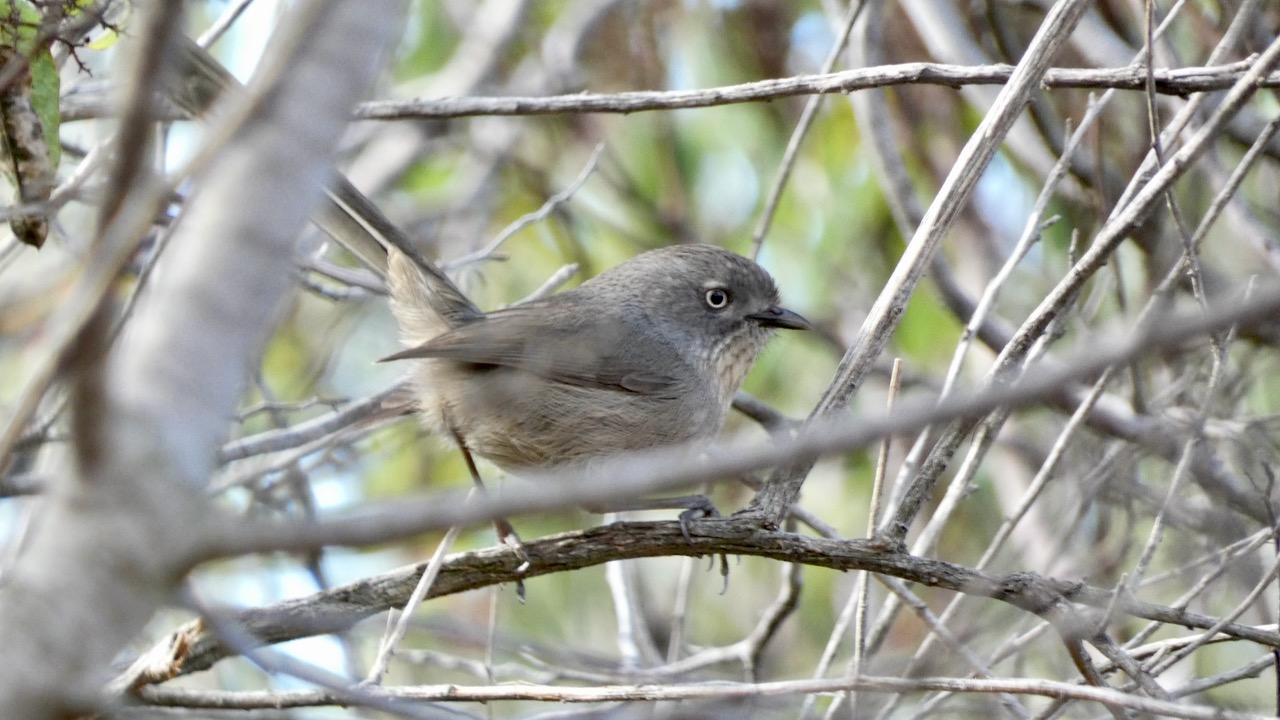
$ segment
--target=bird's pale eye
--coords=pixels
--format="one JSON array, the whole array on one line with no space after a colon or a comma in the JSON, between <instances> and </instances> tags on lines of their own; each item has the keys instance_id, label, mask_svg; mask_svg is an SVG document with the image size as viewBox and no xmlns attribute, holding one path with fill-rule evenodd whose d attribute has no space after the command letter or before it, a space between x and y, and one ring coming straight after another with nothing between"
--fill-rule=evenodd
<instances>
[{"instance_id":1,"label":"bird's pale eye","mask_svg":"<svg viewBox=\"0 0 1280 720\"><path fill-rule=\"evenodd\" d=\"M708 289L705 294L704 299L708 307L714 310L721 310L728 306L731 300L731 297L727 289L717 287Z\"/></svg>"}]
</instances>

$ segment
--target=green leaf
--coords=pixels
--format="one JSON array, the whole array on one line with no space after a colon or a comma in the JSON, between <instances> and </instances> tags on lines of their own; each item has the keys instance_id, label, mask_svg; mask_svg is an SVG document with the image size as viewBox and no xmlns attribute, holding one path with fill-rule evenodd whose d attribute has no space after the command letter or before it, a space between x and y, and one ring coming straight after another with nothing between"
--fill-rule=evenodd
<instances>
[{"instance_id":1,"label":"green leaf","mask_svg":"<svg viewBox=\"0 0 1280 720\"><path fill-rule=\"evenodd\" d=\"M34 54L30 61L31 79L31 104L43 128L52 168L54 172L59 165L61 152L60 139L60 107L59 103L60 91L60 77L51 53L47 48Z\"/></svg>"}]
</instances>

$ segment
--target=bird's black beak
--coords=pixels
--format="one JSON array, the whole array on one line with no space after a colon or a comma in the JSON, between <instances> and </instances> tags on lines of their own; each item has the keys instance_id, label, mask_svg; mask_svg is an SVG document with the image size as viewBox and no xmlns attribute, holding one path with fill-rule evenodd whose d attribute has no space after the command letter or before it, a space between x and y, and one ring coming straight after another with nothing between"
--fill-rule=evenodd
<instances>
[{"instance_id":1,"label":"bird's black beak","mask_svg":"<svg viewBox=\"0 0 1280 720\"><path fill-rule=\"evenodd\" d=\"M800 315L792 311L775 305L771 305L763 311L747 315L747 318L756 322L765 327L801 330L812 330L811 324Z\"/></svg>"}]
</instances>

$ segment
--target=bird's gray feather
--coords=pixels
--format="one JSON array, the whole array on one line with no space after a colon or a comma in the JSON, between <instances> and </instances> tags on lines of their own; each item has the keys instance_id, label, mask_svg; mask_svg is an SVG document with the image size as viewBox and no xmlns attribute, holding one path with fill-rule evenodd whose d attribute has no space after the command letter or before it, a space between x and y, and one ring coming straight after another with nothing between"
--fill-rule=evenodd
<instances>
[{"instance_id":1,"label":"bird's gray feather","mask_svg":"<svg viewBox=\"0 0 1280 720\"><path fill-rule=\"evenodd\" d=\"M672 347L651 342L640 348L633 340L638 336L630 321L610 313L597 314L588 321L567 326L557 321L563 316L547 312L547 306L556 304L553 298L548 301L496 311L465 325L446 331L423 343L385 358L391 360L418 358L444 359L476 366L492 366L518 369L548 380L584 388L596 388L656 396L670 396L680 391L678 379L670 371L685 363Z\"/></svg>"}]
</instances>

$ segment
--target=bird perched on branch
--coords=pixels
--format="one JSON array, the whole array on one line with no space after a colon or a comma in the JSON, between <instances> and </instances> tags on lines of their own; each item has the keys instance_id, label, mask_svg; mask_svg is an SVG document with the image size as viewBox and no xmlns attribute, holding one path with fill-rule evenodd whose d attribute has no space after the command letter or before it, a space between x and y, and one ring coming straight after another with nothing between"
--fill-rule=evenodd
<instances>
[{"instance_id":1,"label":"bird perched on branch","mask_svg":"<svg viewBox=\"0 0 1280 720\"><path fill-rule=\"evenodd\" d=\"M606 271L572 290L487 314L481 311L441 272L392 248L387 266L391 305L406 349L383 359L417 361L412 377L419 409L427 426L455 437L465 454L474 453L511 472L570 466L617 454L709 439L720 431L733 398L754 361L777 329L808 329L803 317L780 306L776 284L765 270L747 258L710 245L679 245L649 251ZM704 496L628 502L601 510L664 507L687 508L680 521L715 512Z\"/></svg>"}]
</instances>

